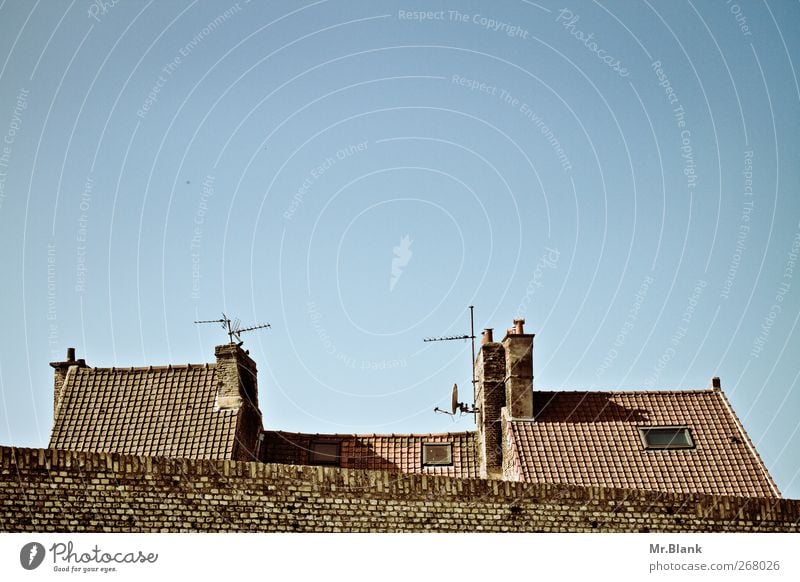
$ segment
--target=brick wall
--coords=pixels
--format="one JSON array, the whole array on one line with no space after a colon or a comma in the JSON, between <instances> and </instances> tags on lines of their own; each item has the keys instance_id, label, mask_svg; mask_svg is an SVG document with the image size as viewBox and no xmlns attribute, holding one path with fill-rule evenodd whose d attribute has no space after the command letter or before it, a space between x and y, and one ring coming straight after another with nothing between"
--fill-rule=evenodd
<instances>
[{"instance_id":1,"label":"brick wall","mask_svg":"<svg viewBox=\"0 0 800 582\"><path fill-rule=\"evenodd\" d=\"M647 492L409 475L387 472L223 461L173 460L102 453L81 453L52 450L0 447L0 531L323 531L633 531L800 531L800 501L661 494Z\"/></svg>"}]
</instances>

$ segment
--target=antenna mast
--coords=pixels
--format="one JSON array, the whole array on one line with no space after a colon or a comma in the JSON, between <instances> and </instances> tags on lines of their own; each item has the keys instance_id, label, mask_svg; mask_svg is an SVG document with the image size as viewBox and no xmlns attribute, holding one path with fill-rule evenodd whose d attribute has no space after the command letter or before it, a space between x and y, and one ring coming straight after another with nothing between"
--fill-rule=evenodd
<instances>
[{"instance_id":1,"label":"antenna mast","mask_svg":"<svg viewBox=\"0 0 800 582\"><path fill-rule=\"evenodd\" d=\"M474 322L474 306L470 305L468 308L470 313L470 331L469 335L447 336L423 338L423 342L435 342L471 339L471 355L472 383L474 387L476 382L475 375L475 345Z\"/></svg>"},{"instance_id":2,"label":"antenna mast","mask_svg":"<svg viewBox=\"0 0 800 582\"><path fill-rule=\"evenodd\" d=\"M213 320L202 320L194 321L195 324L202 324L219 323L228 335L230 344L235 344L241 346L243 342L239 334L259 329L272 328L269 323L256 325L244 328L240 327L240 321L238 318L231 320L223 311L221 319Z\"/></svg>"}]
</instances>

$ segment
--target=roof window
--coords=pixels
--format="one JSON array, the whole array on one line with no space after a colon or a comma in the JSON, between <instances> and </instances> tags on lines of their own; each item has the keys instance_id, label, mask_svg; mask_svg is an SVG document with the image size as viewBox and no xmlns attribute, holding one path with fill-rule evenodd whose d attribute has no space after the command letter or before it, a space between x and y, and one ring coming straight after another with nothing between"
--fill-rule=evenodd
<instances>
[{"instance_id":1,"label":"roof window","mask_svg":"<svg viewBox=\"0 0 800 582\"><path fill-rule=\"evenodd\" d=\"M316 465L332 465L339 466L340 462L340 445L338 441L311 441L309 449L309 464Z\"/></svg>"},{"instance_id":2,"label":"roof window","mask_svg":"<svg viewBox=\"0 0 800 582\"><path fill-rule=\"evenodd\" d=\"M694 447L694 443L692 438L690 428L683 426L671 426L667 427L640 427L639 430L641 439L645 449L657 450L686 449Z\"/></svg>"},{"instance_id":3,"label":"roof window","mask_svg":"<svg viewBox=\"0 0 800 582\"><path fill-rule=\"evenodd\" d=\"M452 457L452 443L422 443L422 462L423 466L448 466L453 464Z\"/></svg>"}]
</instances>

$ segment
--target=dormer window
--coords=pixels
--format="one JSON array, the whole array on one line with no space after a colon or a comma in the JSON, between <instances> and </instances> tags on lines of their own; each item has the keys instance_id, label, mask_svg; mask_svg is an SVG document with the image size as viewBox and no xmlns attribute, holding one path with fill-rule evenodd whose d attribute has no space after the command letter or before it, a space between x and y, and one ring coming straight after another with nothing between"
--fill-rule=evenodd
<instances>
[{"instance_id":1,"label":"dormer window","mask_svg":"<svg viewBox=\"0 0 800 582\"><path fill-rule=\"evenodd\" d=\"M645 449L654 450L662 450L687 449L694 448L694 443L692 438L690 428L683 426L663 426L661 427L640 427L639 430L641 439Z\"/></svg>"},{"instance_id":2,"label":"dormer window","mask_svg":"<svg viewBox=\"0 0 800 582\"><path fill-rule=\"evenodd\" d=\"M338 441L311 441L309 449L309 464L314 465L327 465L340 466L340 445Z\"/></svg>"},{"instance_id":3,"label":"dormer window","mask_svg":"<svg viewBox=\"0 0 800 582\"><path fill-rule=\"evenodd\" d=\"M423 466L449 466L453 464L452 455L452 443L422 443L422 462Z\"/></svg>"}]
</instances>

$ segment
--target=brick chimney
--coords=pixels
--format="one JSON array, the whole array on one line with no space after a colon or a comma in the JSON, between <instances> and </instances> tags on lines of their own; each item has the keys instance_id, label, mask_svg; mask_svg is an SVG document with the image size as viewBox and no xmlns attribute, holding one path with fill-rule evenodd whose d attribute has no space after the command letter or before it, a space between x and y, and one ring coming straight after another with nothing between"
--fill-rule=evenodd
<instances>
[{"instance_id":1,"label":"brick chimney","mask_svg":"<svg viewBox=\"0 0 800 582\"><path fill-rule=\"evenodd\" d=\"M531 419L533 415L533 334L525 334L523 319L515 319L513 328L508 329L502 342L494 342L492 329L483 330L480 350L475 361L475 405L478 410L476 417L481 476L485 478L503 478L504 436L503 419Z\"/></svg>"},{"instance_id":2,"label":"brick chimney","mask_svg":"<svg viewBox=\"0 0 800 582\"><path fill-rule=\"evenodd\" d=\"M62 361L50 362L50 366L54 368L54 399L53 403L54 409L54 417L57 415L64 386L68 373L71 368L83 368L87 367L84 359L75 360L75 347L69 347L67 351L66 361Z\"/></svg>"},{"instance_id":3,"label":"brick chimney","mask_svg":"<svg viewBox=\"0 0 800 582\"><path fill-rule=\"evenodd\" d=\"M262 418L258 403L257 370L256 363L249 357L249 353L236 344L224 344L215 347L216 365L219 382L215 406L215 410L236 410L238 414L236 440L234 446L233 459L251 461L257 459L259 436L263 429Z\"/></svg>"},{"instance_id":4,"label":"brick chimney","mask_svg":"<svg viewBox=\"0 0 800 582\"><path fill-rule=\"evenodd\" d=\"M524 329L525 319L515 319L513 328L509 329L502 343L505 350L505 404L509 415L513 418L533 418L533 344L534 334L525 334Z\"/></svg>"},{"instance_id":5,"label":"brick chimney","mask_svg":"<svg viewBox=\"0 0 800 582\"><path fill-rule=\"evenodd\" d=\"M475 364L475 404L478 409L476 417L481 476L485 478L502 478L502 438L501 415L502 409L505 405L505 354L503 345L493 341L491 328L483 331L481 345Z\"/></svg>"}]
</instances>

